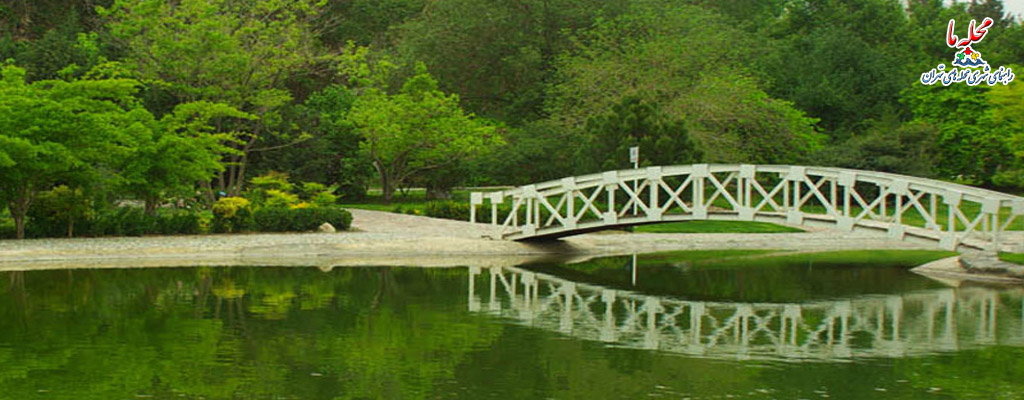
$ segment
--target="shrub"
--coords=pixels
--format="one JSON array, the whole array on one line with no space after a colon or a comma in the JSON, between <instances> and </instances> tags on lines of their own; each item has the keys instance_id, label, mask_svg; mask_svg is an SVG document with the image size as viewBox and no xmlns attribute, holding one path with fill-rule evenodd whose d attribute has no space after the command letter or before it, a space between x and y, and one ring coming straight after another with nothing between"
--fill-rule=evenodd
<instances>
[{"instance_id":1,"label":"shrub","mask_svg":"<svg viewBox=\"0 0 1024 400\"><path fill-rule=\"evenodd\" d=\"M212 209L214 217L212 227L212 231L216 233L236 233L251 230L254 224L252 211L248 200L238 197L225 197L218 200L214 205Z\"/></svg>"},{"instance_id":2,"label":"shrub","mask_svg":"<svg viewBox=\"0 0 1024 400\"><path fill-rule=\"evenodd\" d=\"M424 210L424 214L430 217L467 221L469 220L470 208L469 204L465 202L449 201L434 201L426 203Z\"/></svg>"},{"instance_id":3,"label":"shrub","mask_svg":"<svg viewBox=\"0 0 1024 400\"><path fill-rule=\"evenodd\" d=\"M314 209L317 213L316 215L318 220L329 223L338 230L347 230L351 226L352 216L350 212L340 207L323 207Z\"/></svg>"},{"instance_id":4,"label":"shrub","mask_svg":"<svg viewBox=\"0 0 1024 400\"><path fill-rule=\"evenodd\" d=\"M33 205L29 210L29 221L26 234L30 237L71 237L76 227L81 228L94 216L91 199L86 196L81 188L72 189L65 185L60 185L50 190L39 193Z\"/></svg>"},{"instance_id":5,"label":"shrub","mask_svg":"<svg viewBox=\"0 0 1024 400\"><path fill-rule=\"evenodd\" d=\"M338 197L334 193L337 189L337 185L328 186L314 182L303 182L301 188L300 193L303 200L318 207L326 207L334 205L336 202Z\"/></svg>"},{"instance_id":6,"label":"shrub","mask_svg":"<svg viewBox=\"0 0 1024 400\"><path fill-rule=\"evenodd\" d=\"M349 212L339 207L290 208L265 208L257 209L254 215L255 223L258 230L265 232L302 232L316 230L323 222L328 222L338 230L346 230L351 224L352 217Z\"/></svg>"},{"instance_id":7,"label":"shrub","mask_svg":"<svg viewBox=\"0 0 1024 400\"><path fill-rule=\"evenodd\" d=\"M261 207L265 205L269 196L268 192L273 191L280 193L288 193L292 191L293 186L289 181L288 174L274 171L271 171L263 175L251 179L249 189L245 192L244 196L251 201L253 207Z\"/></svg>"},{"instance_id":8,"label":"shrub","mask_svg":"<svg viewBox=\"0 0 1024 400\"><path fill-rule=\"evenodd\" d=\"M299 196L279 190L266 190L265 196L266 195L264 207L269 208L287 208L295 206L299 203Z\"/></svg>"},{"instance_id":9,"label":"shrub","mask_svg":"<svg viewBox=\"0 0 1024 400\"><path fill-rule=\"evenodd\" d=\"M468 221L470 212L470 206L468 202L452 201L445 201L441 202L429 202L425 210L425 214L430 217ZM480 223L490 223L492 215L491 208L489 204L477 206L476 220ZM498 206L498 223L502 223L510 215L512 206L507 202ZM521 206L518 211L520 221L525 221L526 214L525 210L526 206Z\"/></svg>"},{"instance_id":10,"label":"shrub","mask_svg":"<svg viewBox=\"0 0 1024 400\"><path fill-rule=\"evenodd\" d=\"M191 235L198 234L202 232L200 228L201 224L199 215L195 212L183 210L158 212L157 219L158 233L165 235Z\"/></svg>"}]
</instances>

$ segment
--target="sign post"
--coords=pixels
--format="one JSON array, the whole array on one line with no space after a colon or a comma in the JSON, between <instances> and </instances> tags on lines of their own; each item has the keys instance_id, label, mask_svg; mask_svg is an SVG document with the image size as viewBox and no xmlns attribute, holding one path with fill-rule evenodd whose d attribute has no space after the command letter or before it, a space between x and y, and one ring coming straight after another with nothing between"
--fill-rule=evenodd
<instances>
[{"instance_id":1,"label":"sign post","mask_svg":"<svg viewBox=\"0 0 1024 400\"><path fill-rule=\"evenodd\" d=\"M638 169L639 155L639 146L632 146L629 150L630 158L630 162L632 162L634 170ZM638 204L639 193L637 193L638 187L638 180L634 179L633 185L634 193L636 197L633 202L632 212L634 217L635 217L637 213Z\"/></svg>"}]
</instances>

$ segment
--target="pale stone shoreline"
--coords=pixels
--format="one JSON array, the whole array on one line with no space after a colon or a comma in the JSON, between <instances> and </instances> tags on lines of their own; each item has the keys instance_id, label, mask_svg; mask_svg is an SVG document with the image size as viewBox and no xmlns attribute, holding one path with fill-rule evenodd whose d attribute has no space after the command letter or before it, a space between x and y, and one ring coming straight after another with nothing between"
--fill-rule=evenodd
<instances>
[{"instance_id":1,"label":"pale stone shoreline","mask_svg":"<svg viewBox=\"0 0 1024 400\"><path fill-rule=\"evenodd\" d=\"M354 216L353 230L336 233L260 234L61 239L13 240L0 241L0 271L51 269L201 266L316 266L322 269L346 266L409 266L432 267L465 266L509 266L542 261L572 262L600 256L680 250L759 249L802 251L820 251L882 249L935 249L927 244L892 241L880 235L823 231L763 234L661 234L597 233L575 236L551 243L533 244L491 239L489 225L363 210L351 210Z\"/></svg>"}]
</instances>

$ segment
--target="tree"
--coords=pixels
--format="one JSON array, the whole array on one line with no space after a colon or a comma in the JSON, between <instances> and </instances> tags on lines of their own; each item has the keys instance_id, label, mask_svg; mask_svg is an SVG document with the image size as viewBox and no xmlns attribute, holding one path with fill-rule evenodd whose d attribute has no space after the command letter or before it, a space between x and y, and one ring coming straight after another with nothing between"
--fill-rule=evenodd
<instances>
[{"instance_id":1,"label":"tree","mask_svg":"<svg viewBox=\"0 0 1024 400\"><path fill-rule=\"evenodd\" d=\"M586 140L580 150L577 166L590 166L576 173L587 173L608 170L622 169L628 167L628 147L639 146L643 154L644 163L651 165L664 165L687 164L701 160L702 154L690 138L684 122L679 120L671 120L655 105L636 97L629 97L613 107L607 114L591 118L586 125Z\"/></svg>"},{"instance_id":2,"label":"tree","mask_svg":"<svg viewBox=\"0 0 1024 400\"><path fill-rule=\"evenodd\" d=\"M18 238L24 238L26 215L37 193L59 183L75 183L79 186L95 185L107 176L105 172L113 169L130 151L132 142L131 133L140 118L144 119L148 113L140 109L133 96L138 88L135 81L122 79L68 81L40 81L26 84L24 69L9 65L3 67L0 85L0 201L6 203L15 222Z\"/></svg>"},{"instance_id":3,"label":"tree","mask_svg":"<svg viewBox=\"0 0 1024 400\"><path fill-rule=\"evenodd\" d=\"M155 89L167 91L173 98L168 104L151 105L157 115L169 111L175 104L202 100L227 104L255 116L221 129L239 132L240 143L227 143L239 151L226 157L227 168L218 178L219 188L234 196L244 189L247 162L251 153L262 150L256 146L268 137L286 135L289 125L281 118L280 109L293 100L286 86L292 77L317 69L328 70L329 58L322 55L311 28L312 21L318 16L322 1L242 0L184 0L173 2L158 0L118 0L110 8L100 8L100 14L110 19L109 31L129 52L128 62L135 66L144 80L157 81ZM293 142L303 138L285 137Z\"/></svg>"},{"instance_id":4,"label":"tree","mask_svg":"<svg viewBox=\"0 0 1024 400\"><path fill-rule=\"evenodd\" d=\"M437 81L426 72L425 66L417 65L417 74L406 81L399 93L392 95L379 88L365 90L356 101L348 115L348 120L365 139L360 145L360 150L372 163L380 179L385 201L391 201L395 187L400 187L410 179L428 171L437 170L480 154L489 148L501 142L494 129L460 109L458 95L446 95L438 89Z\"/></svg>"},{"instance_id":5,"label":"tree","mask_svg":"<svg viewBox=\"0 0 1024 400\"><path fill-rule=\"evenodd\" d=\"M225 155L238 152L224 143L237 142L236 133L217 132L214 125L225 120L242 119L253 119L251 115L224 104L199 101L179 105L171 112L159 120L150 120L148 126L137 131L138 141L121 173L126 191L144 202L146 213L152 213L160 203L169 196L178 195L192 196L198 182L208 182L216 173L225 170L221 161Z\"/></svg>"},{"instance_id":6,"label":"tree","mask_svg":"<svg viewBox=\"0 0 1024 400\"><path fill-rule=\"evenodd\" d=\"M900 90L921 73L915 68L905 67L922 58L911 58L911 40L906 39L909 28L907 16L899 2L891 0L868 0L846 1L812 0L789 2L785 13L772 23L772 27L765 35L773 38L771 47L763 62L768 72L766 91L772 96L793 102L799 109L820 120L819 128L834 136L861 129L863 121L901 110L898 100ZM942 28L924 33L919 39L941 45L945 25L943 21ZM879 26L884 26L886 34L878 34Z\"/></svg>"},{"instance_id":7,"label":"tree","mask_svg":"<svg viewBox=\"0 0 1024 400\"><path fill-rule=\"evenodd\" d=\"M576 30L588 27L598 15L613 17L621 13L628 2L620 0L452 0L427 3L419 17L410 20L394 28L395 52L410 60L423 61L440 82L442 91L460 94L466 108L486 117L502 119L513 126L543 117L543 104L546 87L556 73L554 66L559 55L571 47L570 34Z\"/></svg>"},{"instance_id":8,"label":"tree","mask_svg":"<svg viewBox=\"0 0 1024 400\"><path fill-rule=\"evenodd\" d=\"M987 94L987 100L991 106L990 110L993 123L993 129L1000 129L1008 134L1001 138L1007 150L1013 157L1009 160L1003 160L1003 164L997 170L992 178L994 184L1005 187L1024 188L1024 84L1018 79L1008 85L998 85L991 88Z\"/></svg>"},{"instance_id":9,"label":"tree","mask_svg":"<svg viewBox=\"0 0 1024 400\"><path fill-rule=\"evenodd\" d=\"M589 119L601 115L629 97L644 98L672 120L684 121L687 129L703 151L707 160L717 162L793 162L804 158L819 146L820 136L814 129L815 121L788 102L772 98L757 86L759 71L747 68L752 54L757 54L756 44L743 32L731 27L720 17L700 8L684 5L675 5L667 9L640 4L626 14L612 20L599 20L592 29L576 38L577 48L562 57L558 65L560 79L551 88L547 106L550 117L565 129L577 133L577 137L587 136L581 130Z\"/></svg>"}]
</instances>

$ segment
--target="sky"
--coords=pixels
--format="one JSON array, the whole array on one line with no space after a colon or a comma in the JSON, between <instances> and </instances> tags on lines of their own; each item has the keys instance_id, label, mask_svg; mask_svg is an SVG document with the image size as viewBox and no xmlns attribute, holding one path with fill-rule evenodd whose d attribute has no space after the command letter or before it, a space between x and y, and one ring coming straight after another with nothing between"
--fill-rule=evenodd
<instances>
[{"instance_id":1,"label":"sky","mask_svg":"<svg viewBox=\"0 0 1024 400\"><path fill-rule=\"evenodd\" d=\"M1003 0L1004 11L1008 13L1018 17L1019 21L1019 17L1024 16L1024 0ZM959 2L968 2L968 0L959 0ZM951 1L947 1L947 3L951 3Z\"/></svg>"},{"instance_id":2,"label":"sky","mask_svg":"<svg viewBox=\"0 0 1024 400\"><path fill-rule=\"evenodd\" d=\"M1012 14L1019 17L1024 15L1024 0L1003 0L1004 9L1007 13Z\"/></svg>"}]
</instances>

